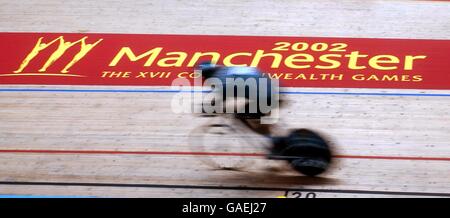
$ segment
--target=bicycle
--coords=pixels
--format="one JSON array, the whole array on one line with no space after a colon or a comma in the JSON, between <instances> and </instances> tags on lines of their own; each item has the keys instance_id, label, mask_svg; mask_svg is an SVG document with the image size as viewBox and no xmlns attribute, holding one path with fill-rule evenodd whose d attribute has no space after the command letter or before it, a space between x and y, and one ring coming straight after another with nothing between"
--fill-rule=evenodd
<instances>
[{"instance_id":1,"label":"bicycle","mask_svg":"<svg viewBox=\"0 0 450 218\"><path fill-rule=\"evenodd\" d=\"M326 171L330 165L332 158L332 154L331 149L325 139L315 132L307 129L295 129L281 136L274 136L273 133L267 134L260 131L251 123L249 119L241 114L202 114L202 117L210 118L206 123L192 130L189 136L189 142L190 146L194 151L203 153L201 157L202 162L216 169L235 170L251 166L253 158L244 158L241 156L259 156L260 153L254 151L264 149L265 156L269 159L286 161L291 165L294 170L308 176L316 176Z\"/></svg>"}]
</instances>

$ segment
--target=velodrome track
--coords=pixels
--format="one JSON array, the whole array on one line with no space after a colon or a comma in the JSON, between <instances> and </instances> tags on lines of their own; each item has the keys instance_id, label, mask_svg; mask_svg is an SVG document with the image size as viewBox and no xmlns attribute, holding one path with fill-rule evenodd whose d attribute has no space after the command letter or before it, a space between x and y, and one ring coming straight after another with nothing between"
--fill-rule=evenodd
<instances>
[{"instance_id":1,"label":"velodrome track","mask_svg":"<svg viewBox=\"0 0 450 218\"><path fill-rule=\"evenodd\" d=\"M450 197L450 94L449 90L304 88L288 88L282 90L289 103L281 112L283 122L290 128L304 127L318 130L332 140L336 151L335 161L331 170L319 178L308 178L297 174L281 163L264 159L256 149L253 156L231 155L219 155L225 159L245 158L254 160L253 166L241 172L212 170L199 161L199 154L192 151L187 144L187 133L205 121L191 115L171 113L169 105L173 93L168 86L73 86L1 85L0 91L0 196L135 197L277 197L290 190L288 196L294 197L293 192L313 193L318 197ZM0 10L0 32L77 32L252 35L279 35L382 38L450 39L450 3L437 1L292 1L281 4L276 1L229 1L225 2L203 1L191 2L165 1L148 3L141 1L131 4L126 1L46 1L41 2L23 1L17 2L3 1Z\"/></svg>"}]
</instances>

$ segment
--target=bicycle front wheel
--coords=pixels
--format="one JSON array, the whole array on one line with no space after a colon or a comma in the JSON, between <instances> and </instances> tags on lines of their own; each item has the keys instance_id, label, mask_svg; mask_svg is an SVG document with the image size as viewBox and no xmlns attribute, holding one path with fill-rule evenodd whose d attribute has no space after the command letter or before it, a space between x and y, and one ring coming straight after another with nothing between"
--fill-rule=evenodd
<instances>
[{"instance_id":1,"label":"bicycle front wheel","mask_svg":"<svg viewBox=\"0 0 450 218\"><path fill-rule=\"evenodd\" d=\"M196 154L200 161L214 169L236 170L240 170L252 165L255 158L261 156L261 149L262 145L258 146L259 142L249 131L233 124L233 122L228 119L219 117L215 117L204 125L198 127L191 132L189 137L191 150Z\"/></svg>"}]
</instances>

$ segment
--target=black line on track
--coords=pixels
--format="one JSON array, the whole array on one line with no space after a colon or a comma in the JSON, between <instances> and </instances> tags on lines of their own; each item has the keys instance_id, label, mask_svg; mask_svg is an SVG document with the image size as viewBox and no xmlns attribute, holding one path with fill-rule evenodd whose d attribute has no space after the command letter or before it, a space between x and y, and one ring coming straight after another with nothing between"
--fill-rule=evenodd
<instances>
[{"instance_id":1,"label":"black line on track","mask_svg":"<svg viewBox=\"0 0 450 218\"><path fill-rule=\"evenodd\" d=\"M73 186L96 187L116 187L139 188L161 188L184 189L197 189L220 190L231 190L254 191L297 191L308 192L331 193L359 194L391 195L416 196L444 197L450 197L450 193L441 193L419 192L384 191L356 190L330 189L316 189L294 188L265 187L239 186L219 186L197 185L181 185L159 184L135 184L113 183L85 183L63 182L36 182L4 181L0 181L0 185L11 185L34 186Z\"/></svg>"}]
</instances>

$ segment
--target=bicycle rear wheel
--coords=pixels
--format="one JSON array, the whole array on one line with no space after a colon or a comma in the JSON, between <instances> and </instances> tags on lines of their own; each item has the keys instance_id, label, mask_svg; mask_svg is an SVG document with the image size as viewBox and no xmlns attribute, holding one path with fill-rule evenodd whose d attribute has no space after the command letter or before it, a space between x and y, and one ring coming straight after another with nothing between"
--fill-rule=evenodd
<instances>
[{"instance_id":1,"label":"bicycle rear wheel","mask_svg":"<svg viewBox=\"0 0 450 218\"><path fill-rule=\"evenodd\" d=\"M330 165L332 156L330 147L327 143L322 137L315 133L309 130L304 129L300 129L292 132L287 138L287 146L283 153L287 158L288 161L295 170L305 175L310 176L316 176L326 171Z\"/></svg>"}]
</instances>

